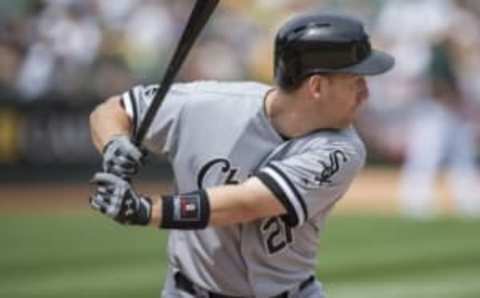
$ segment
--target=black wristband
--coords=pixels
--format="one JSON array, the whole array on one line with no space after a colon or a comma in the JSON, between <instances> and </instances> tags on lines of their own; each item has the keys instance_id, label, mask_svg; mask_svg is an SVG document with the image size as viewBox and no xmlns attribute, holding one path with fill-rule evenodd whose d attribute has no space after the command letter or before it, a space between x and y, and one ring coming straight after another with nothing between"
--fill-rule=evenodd
<instances>
[{"instance_id":1,"label":"black wristband","mask_svg":"<svg viewBox=\"0 0 480 298\"><path fill-rule=\"evenodd\" d=\"M160 224L160 228L169 229L175 229L188 230L203 229L207 227L210 216L210 207L208 195L204 189L189 193L162 197L162 219Z\"/></svg>"}]
</instances>

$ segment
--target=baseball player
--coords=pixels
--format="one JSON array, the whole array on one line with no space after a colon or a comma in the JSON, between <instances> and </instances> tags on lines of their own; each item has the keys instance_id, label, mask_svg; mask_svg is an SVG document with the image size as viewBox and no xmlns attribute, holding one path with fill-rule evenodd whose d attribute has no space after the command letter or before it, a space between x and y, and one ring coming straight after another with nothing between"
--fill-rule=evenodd
<instances>
[{"instance_id":1,"label":"baseball player","mask_svg":"<svg viewBox=\"0 0 480 298\"><path fill-rule=\"evenodd\" d=\"M169 271L162 293L164 297L324 297L322 286L314 277L318 240L327 216L365 163L365 148L351 124L359 107L369 96L364 76L384 73L394 65L394 59L387 54L372 49L362 23L349 17L332 15L300 15L287 22L279 31L275 43L275 87L253 82L197 82L174 85L165 99L146 137L144 145L151 153L166 155L172 166L175 178L175 193L170 195L138 194L130 182L142 161L144 152L130 142L158 86L138 86L99 105L91 115L92 138L97 148L103 152L104 171L95 175L96 192L91 197L91 206L122 224L146 225L169 230Z\"/></svg>"}]
</instances>

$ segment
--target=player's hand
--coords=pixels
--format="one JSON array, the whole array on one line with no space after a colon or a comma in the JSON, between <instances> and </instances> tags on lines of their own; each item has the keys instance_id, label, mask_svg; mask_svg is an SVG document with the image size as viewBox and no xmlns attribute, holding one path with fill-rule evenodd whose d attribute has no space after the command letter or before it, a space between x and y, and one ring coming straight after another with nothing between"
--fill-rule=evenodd
<instances>
[{"instance_id":1,"label":"player's hand","mask_svg":"<svg viewBox=\"0 0 480 298\"><path fill-rule=\"evenodd\" d=\"M129 137L125 135L113 137L105 146L103 150L103 171L107 173L111 173L125 179L130 178L138 172L139 167L143 165L146 151L139 148L132 143Z\"/></svg>"},{"instance_id":2,"label":"player's hand","mask_svg":"<svg viewBox=\"0 0 480 298\"><path fill-rule=\"evenodd\" d=\"M96 185L96 191L94 195L90 197L90 204L92 208L112 218L116 221L122 224L143 225L148 225L151 215L152 203L150 199L139 194L135 191L130 183L119 177L113 174L100 172L95 174L91 182Z\"/></svg>"}]
</instances>

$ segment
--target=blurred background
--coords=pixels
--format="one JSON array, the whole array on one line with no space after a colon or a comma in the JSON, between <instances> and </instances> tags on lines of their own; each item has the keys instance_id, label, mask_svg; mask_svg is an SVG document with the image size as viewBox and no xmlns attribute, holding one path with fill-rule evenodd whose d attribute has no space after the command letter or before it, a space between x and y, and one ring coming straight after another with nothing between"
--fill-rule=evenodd
<instances>
[{"instance_id":1,"label":"blurred background","mask_svg":"<svg viewBox=\"0 0 480 298\"><path fill-rule=\"evenodd\" d=\"M177 81L206 80L254 80L271 84L273 39L279 26L296 13L320 11L353 15L364 22L375 46L393 54L397 61L395 69L386 75L369 79L370 99L355 123L369 150L367 166L336 210L320 250L318 276L325 281L331 297L480 297L480 241L478 234L480 211L479 155L480 127L480 2L473 0L223 0L184 64ZM0 0L0 235L0 297L158 297L166 264L164 249L165 233L118 227L88 210L88 180L100 165L100 159L89 139L88 114L102 100L138 84L154 83L160 80L193 6L194 0ZM141 174L137 187L145 191L164 192L170 189L171 171L163 159L151 157L151 161Z\"/></svg>"}]
</instances>

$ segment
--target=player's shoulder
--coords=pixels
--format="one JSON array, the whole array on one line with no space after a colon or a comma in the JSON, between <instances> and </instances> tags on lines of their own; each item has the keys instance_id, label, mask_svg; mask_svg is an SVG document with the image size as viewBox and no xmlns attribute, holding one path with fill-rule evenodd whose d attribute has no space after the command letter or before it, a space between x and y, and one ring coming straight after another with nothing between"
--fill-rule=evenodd
<instances>
[{"instance_id":1,"label":"player's shoulder","mask_svg":"<svg viewBox=\"0 0 480 298\"><path fill-rule=\"evenodd\" d=\"M366 156L366 149L364 143L353 126L351 127L339 130L335 129L325 129L316 131L303 137L298 140L299 146L303 147L303 150L328 152L340 151L355 160L361 165L365 162Z\"/></svg>"},{"instance_id":2,"label":"player's shoulder","mask_svg":"<svg viewBox=\"0 0 480 298\"><path fill-rule=\"evenodd\" d=\"M172 90L174 92L182 92L199 94L216 95L227 95L234 98L239 97L261 95L273 87L266 84L261 83L252 81L216 81L212 80L210 81L197 81L182 83L177 83L173 85Z\"/></svg>"},{"instance_id":3,"label":"player's shoulder","mask_svg":"<svg viewBox=\"0 0 480 298\"><path fill-rule=\"evenodd\" d=\"M263 98L267 91L273 87L262 83L250 81L194 81L192 82L186 82L176 83L172 85L167 94L167 98L181 98L181 100L176 100L185 103L190 101L190 99L196 99L192 102L201 102L202 100L206 100L210 101L216 99L221 99L222 101L240 99L244 100L245 98L254 99ZM159 84L151 84L149 85L137 85L131 88L127 93L130 92L134 94L141 94L144 99L151 100L159 90Z\"/></svg>"}]
</instances>

